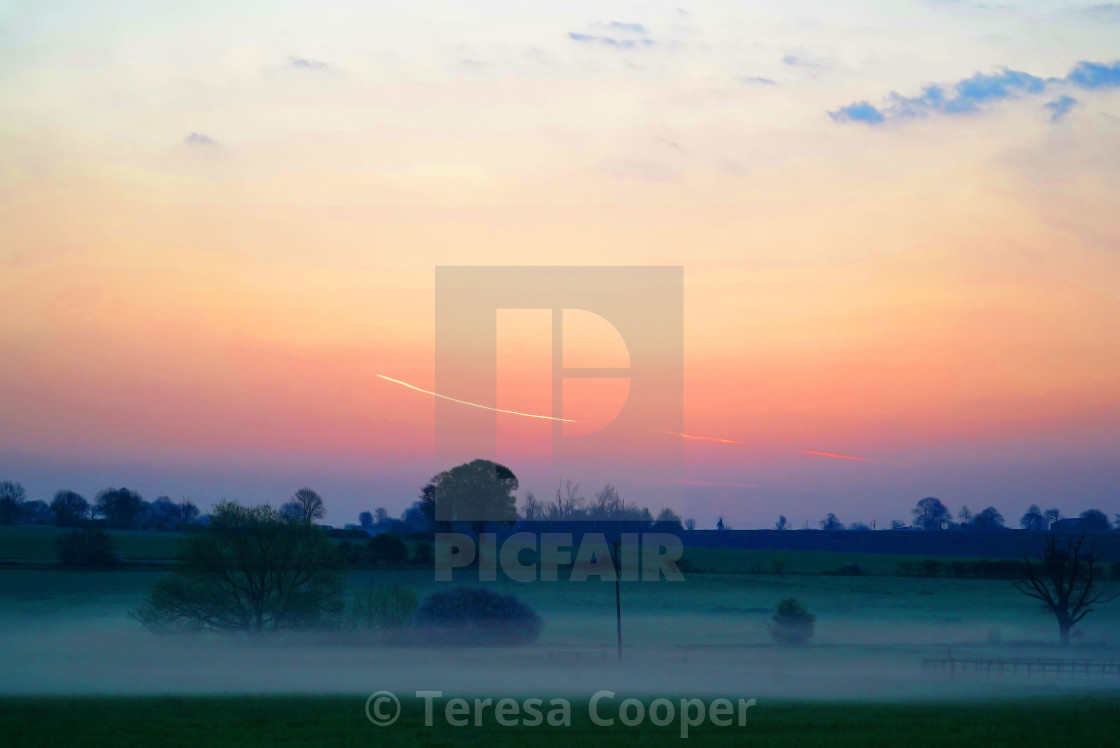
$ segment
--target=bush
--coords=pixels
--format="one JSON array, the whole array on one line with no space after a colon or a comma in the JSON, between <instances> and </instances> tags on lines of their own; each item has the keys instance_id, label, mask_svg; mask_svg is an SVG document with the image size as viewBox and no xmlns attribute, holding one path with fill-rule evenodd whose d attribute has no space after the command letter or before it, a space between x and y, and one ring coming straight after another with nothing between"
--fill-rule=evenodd
<instances>
[{"instance_id":1,"label":"bush","mask_svg":"<svg viewBox=\"0 0 1120 748\"><path fill-rule=\"evenodd\" d=\"M344 625L353 630L380 630L399 629L409 622L418 607L418 599L416 593L410 588L397 585L380 585L352 591L345 611Z\"/></svg>"},{"instance_id":2,"label":"bush","mask_svg":"<svg viewBox=\"0 0 1120 748\"><path fill-rule=\"evenodd\" d=\"M411 559L412 564L423 566L431 566L434 562L434 552L432 544L427 542L422 541L417 543L414 547Z\"/></svg>"},{"instance_id":3,"label":"bush","mask_svg":"<svg viewBox=\"0 0 1120 748\"><path fill-rule=\"evenodd\" d=\"M942 564L943 563L935 559L926 559L920 562L920 567L923 575L927 577L933 577L941 575Z\"/></svg>"},{"instance_id":4,"label":"bush","mask_svg":"<svg viewBox=\"0 0 1120 748\"><path fill-rule=\"evenodd\" d=\"M114 543L110 535L102 530L85 529L67 532L57 539L57 551L60 562L64 565L71 566L100 567L114 565L118 560Z\"/></svg>"},{"instance_id":5,"label":"bush","mask_svg":"<svg viewBox=\"0 0 1120 748\"><path fill-rule=\"evenodd\" d=\"M536 641L544 627L541 619L531 608L516 598L499 594L485 589L460 587L434 593L425 600L414 617L414 622L421 639L430 643L464 646L512 646L528 644Z\"/></svg>"},{"instance_id":6,"label":"bush","mask_svg":"<svg viewBox=\"0 0 1120 748\"><path fill-rule=\"evenodd\" d=\"M808 611L801 602L794 598L785 598L780 602L769 626L769 631L773 639L780 645L803 645L814 635L814 628L815 616Z\"/></svg>"},{"instance_id":7,"label":"bush","mask_svg":"<svg viewBox=\"0 0 1120 748\"><path fill-rule=\"evenodd\" d=\"M369 540L368 548L371 561L375 564L401 565L407 562L408 550L403 538L395 533L382 533Z\"/></svg>"},{"instance_id":8,"label":"bush","mask_svg":"<svg viewBox=\"0 0 1120 748\"><path fill-rule=\"evenodd\" d=\"M348 540L342 540L337 546L340 555L347 565L352 566L362 565L368 561L368 555L365 547L353 544Z\"/></svg>"}]
</instances>

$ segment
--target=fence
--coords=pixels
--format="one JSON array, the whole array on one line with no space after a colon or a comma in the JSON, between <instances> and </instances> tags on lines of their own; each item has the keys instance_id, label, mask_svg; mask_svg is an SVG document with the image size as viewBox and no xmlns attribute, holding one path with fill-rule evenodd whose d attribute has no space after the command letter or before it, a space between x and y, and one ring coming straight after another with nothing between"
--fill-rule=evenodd
<instances>
[{"instance_id":1,"label":"fence","mask_svg":"<svg viewBox=\"0 0 1120 748\"><path fill-rule=\"evenodd\" d=\"M1120 660L1113 659L1097 660L1090 660L1043 658L1010 658L1002 659L950 658L924 658L922 662L923 670L947 672L951 675L970 673L1001 674L1050 675L1116 676L1120 679Z\"/></svg>"}]
</instances>

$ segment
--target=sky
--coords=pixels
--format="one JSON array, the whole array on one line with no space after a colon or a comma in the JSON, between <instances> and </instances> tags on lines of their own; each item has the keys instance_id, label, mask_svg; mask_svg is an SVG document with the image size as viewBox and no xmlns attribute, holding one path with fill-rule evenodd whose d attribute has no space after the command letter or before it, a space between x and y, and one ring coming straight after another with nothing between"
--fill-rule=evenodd
<instances>
[{"instance_id":1,"label":"sky","mask_svg":"<svg viewBox=\"0 0 1120 748\"><path fill-rule=\"evenodd\" d=\"M674 505L704 528L721 515L734 527L767 527L782 513L798 527L834 511L844 522L906 520L917 499L934 494L952 508L997 506L1012 525L1031 502L1075 515L1087 507L1120 513L1120 3L1028 2L1009 5L946 1L732 3L159 3L80 3L0 2L0 479L22 480L32 498L125 485L155 496L280 502L303 484L323 493L332 525L380 505L398 514L441 464L435 452L435 398L377 377L381 374L434 392L434 268L461 265L679 265L684 273L683 432L726 441L681 439L681 465L666 476L633 444L618 444L580 474L559 476L530 445L499 454L538 497L551 495L560 476L580 481L588 495L608 480L635 504ZM504 409L540 406L532 317L509 328ZM618 356L609 335L588 355Z\"/></svg>"}]
</instances>

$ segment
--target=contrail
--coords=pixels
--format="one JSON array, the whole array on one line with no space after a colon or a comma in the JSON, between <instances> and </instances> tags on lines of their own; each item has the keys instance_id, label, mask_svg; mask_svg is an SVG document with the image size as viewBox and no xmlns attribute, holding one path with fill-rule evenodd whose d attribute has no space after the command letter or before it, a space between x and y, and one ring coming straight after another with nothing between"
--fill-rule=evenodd
<instances>
[{"instance_id":1,"label":"contrail","mask_svg":"<svg viewBox=\"0 0 1120 748\"><path fill-rule=\"evenodd\" d=\"M705 441L735 445L741 445L742 442L724 438L692 435L679 432L665 431L664 433L680 437L687 440L692 440Z\"/></svg>"},{"instance_id":2,"label":"contrail","mask_svg":"<svg viewBox=\"0 0 1120 748\"><path fill-rule=\"evenodd\" d=\"M378 374L379 378L398 384L415 391L453 402L494 412L545 420L576 423L576 419L566 419L562 418L495 408L488 406L454 398L431 391L423 389L402 381L384 375Z\"/></svg>"},{"instance_id":3,"label":"contrail","mask_svg":"<svg viewBox=\"0 0 1120 748\"><path fill-rule=\"evenodd\" d=\"M856 457L816 451L802 451L802 454L847 460L858 461L875 462L875 460L868 458Z\"/></svg>"}]
</instances>

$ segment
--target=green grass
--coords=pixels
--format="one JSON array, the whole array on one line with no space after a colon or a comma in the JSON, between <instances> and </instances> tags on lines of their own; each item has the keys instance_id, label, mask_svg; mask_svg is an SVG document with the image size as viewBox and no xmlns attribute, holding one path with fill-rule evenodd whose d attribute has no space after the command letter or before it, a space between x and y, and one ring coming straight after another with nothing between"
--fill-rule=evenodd
<instances>
[{"instance_id":1,"label":"green grass","mask_svg":"<svg viewBox=\"0 0 1120 748\"><path fill-rule=\"evenodd\" d=\"M49 563L57 560L56 541L69 529L50 526L0 526L0 560L9 559ZM182 537L182 533L135 530L106 530L112 537L118 552L125 561L167 561L174 558L178 540Z\"/></svg>"},{"instance_id":2,"label":"green grass","mask_svg":"<svg viewBox=\"0 0 1120 748\"><path fill-rule=\"evenodd\" d=\"M651 725L600 727L590 722L585 699L573 699L571 727L501 727L490 712L482 727L450 727L444 722L442 702L436 701L434 727L425 727L423 703L415 698L405 699L401 718L389 728L376 727L365 720L363 696L273 697L34 697L0 698L0 735L12 746L288 745L577 746L664 745L680 742L678 722L662 728ZM1120 728L1120 697L1093 697L980 702L871 703L762 701L749 711L744 727L691 727L688 744L801 748L859 746L1016 746L1106 745Z\"/></svg>"}]
</instances>

